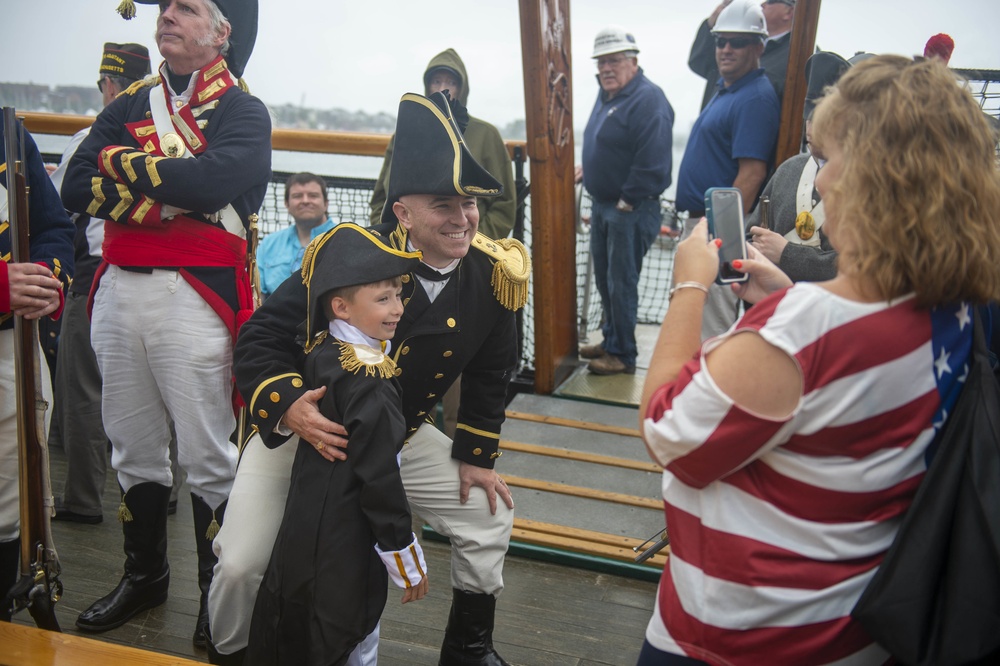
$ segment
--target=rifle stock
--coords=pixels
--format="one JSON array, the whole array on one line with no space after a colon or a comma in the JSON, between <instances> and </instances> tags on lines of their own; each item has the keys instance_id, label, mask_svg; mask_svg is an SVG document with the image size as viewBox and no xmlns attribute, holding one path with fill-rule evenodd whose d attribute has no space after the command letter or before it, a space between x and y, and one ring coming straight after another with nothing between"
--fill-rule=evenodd
<instances>
[{"instance_id":1,"label":"rifle stock","mask_svg":"<svg viewBox=\"0 0 1000 666\"><path fill-rule=\"evenodd\" d=\"M53 607L62 592L59 561L53 544L50 519L53 503L49 474L49 466L44 417L48 406L41 389L41 366L37 322L14 315L15 376L18 441L21 557L18 581L6 595L18 611L26 607L39 628L60 631ZM11 260L15 263L30 261L28 186L23 155L23 136L13 108L4 106L3 113L5 154L8 191L8 213L12 251Z\"/></svg>"}]
</instances>

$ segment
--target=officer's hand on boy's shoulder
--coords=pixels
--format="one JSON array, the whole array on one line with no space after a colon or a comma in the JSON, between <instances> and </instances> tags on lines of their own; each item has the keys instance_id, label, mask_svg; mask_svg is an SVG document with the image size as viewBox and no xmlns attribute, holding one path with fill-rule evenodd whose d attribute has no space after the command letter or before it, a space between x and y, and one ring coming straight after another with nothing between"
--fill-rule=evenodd
<instances>
[{"instance_id":1,"label":"officer's hand on boy's shoulder","mask_svg":"<svg viewBox=\"0 0 1000 666\"><path fill-rule=\"evenodd\" d=\"M281 419L282 424L289 428L296 434L314 446L323 457L332 462L336 460L346 460L347 452L340 450L347 447L348 442L346 438L347 432L343 425L334 422L321 415L319 404L328 389L324 386L306 392L289 407Z\"/></svg>"}]
</instances>

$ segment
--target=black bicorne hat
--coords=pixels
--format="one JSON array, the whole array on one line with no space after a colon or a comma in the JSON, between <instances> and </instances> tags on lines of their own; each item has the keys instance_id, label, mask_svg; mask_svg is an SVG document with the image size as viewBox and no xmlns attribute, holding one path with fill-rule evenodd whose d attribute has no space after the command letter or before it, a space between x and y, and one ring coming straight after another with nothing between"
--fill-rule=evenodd
<instances>
[{"instance_id":1,"label":"black bicorne hat","mask_svg":"<svg viewBox=\"0 0 1000 666\"><path fill-rule=\"evenodd\" d=\"M398 112L393 152L389 172L388 194L381 218L382 222L396 222L396 217L391 207L400 197L410 194L424 194L450 196L496 197L503 193L502 184L474 159L465 143L446 94L439 92L427 97L410 92L401 98Z\"/></svg>"},{"instance_id":2,"label":"black bicorne hat","mask_svg":"<svg viewBox=\"0 0 1000 666\"><path fill-rule=\"evenodd\" d=\"M148 50L145 46L133 43L118 44L109 42L104 44L99 73L100 77L109 76L121 77L134 82L143 78L151 73L150 60Z\"/></svg>"},{"instance_id":3,"label":"black bicorne hat","mask_svg":"<svg viewBox=\"0 0 1000 666\"><path fill-rule=\"evenodd\" d=\"M229 68L235 77L241 77L254 47L258 28L258 0L208 0L216 4L231 25L230 46L226 59ZM135 17L134 3L154 5L158 5L161 0L123 0L117 10L126 20Z\"/></svg>"},{"instance_id":4,"label":"black bicorne hat","mask_svg":"<svg viewBox=\"0 0 1000 666\"><path fill-rule=\"evenodd\" d=\"M400 251L390 247L378 236L366 229L351 223L341 223L328 232L316 238L308 247L304 256L301 270L303 282L307 286L309 309L307 327L310 341L318 333L325 330L328 322L323 312L321 296L334 289L355 285L374 283L412 272L421 259L421 253Z\"/></svg>"},{"instance_id":5,"label":"black bicorne hat","mask_svg":"<svg viewBox=\"0 0 1000 666\"><path fill-rule=\"evenodd\" d=\"M805 65L805 75L807 83L807 88L803 113L803 118L808 121L816 105L825 92L826 88L835 84L842 74L850 68L851 64L836 53L821 51L815 53L808 58Z\"/></svg>"}]
</instances>

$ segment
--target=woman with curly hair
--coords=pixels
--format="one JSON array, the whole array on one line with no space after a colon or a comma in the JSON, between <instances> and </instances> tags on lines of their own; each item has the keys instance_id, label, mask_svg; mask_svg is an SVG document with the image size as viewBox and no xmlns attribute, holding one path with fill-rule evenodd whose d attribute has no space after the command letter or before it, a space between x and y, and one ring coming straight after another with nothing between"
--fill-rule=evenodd
<instances>
[{"instance_id":1,"label":"woman with curly hair","mask_svg":"<svg viewBox=\"0 0 1000 666\"><path fill-rule=\"evenodd\" d=\"M986 119L966 89L942 63L879 55L857 65L821 100L814 117L813 140L826 160L815 181L826 205L825 229L839 254L837 277L827 282L791 284L755 254L742 267L756 277L736 291L757 304L728 332L699 345L704 289L718 273L717 247L708 240L704 221L677 250L674 293L643 390L640 427L651 457L664 467L663 492L672 548L639 664L883 664L889 657L849 615L881 562L928 466L929 446L960 392L972 345L972 307L1000 299L1000 183L994 137Z\"/></svg>"}]
</instances>

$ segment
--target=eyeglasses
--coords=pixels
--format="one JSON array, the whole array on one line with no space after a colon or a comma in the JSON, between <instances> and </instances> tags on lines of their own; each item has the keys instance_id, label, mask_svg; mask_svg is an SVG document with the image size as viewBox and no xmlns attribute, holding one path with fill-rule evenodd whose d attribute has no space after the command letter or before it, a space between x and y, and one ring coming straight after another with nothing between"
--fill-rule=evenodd
<instances>
[{"instance_id":1,"label":"eyeglasses","mask_svg":"<svg viewBox=\"0 0 1000 666\"><path fill-rule=\"evenodd\" d=\"M596 63L598 68L608 65L616 67L628 59L627 56L617 55L615 56L601 57L597 58Z\"/></svg>"},{"instance_id":2,"label":"eyeglasses","mask_svg":"<svg viewBox=\"0 0 1000 666\"><path fill-rule=\"evenodd\" d=\"M755 43L760 43L760 39L753 37L739 37L735 38L715 37L716 49L725 49L728 43L733 49L740 49L745 48Z\"/></svg>"},{"instance_id":3,"label":"eyeglasses","mask_svg":"<svg viewBox=\"0 0 1000 666\"><path fill-rule=\"evenodd\" d=\"M97 86L99 91L103 94L103 87L105 83L106 79L106 77L101 77L97 82Z\"/></svg>"}]
</instances>

